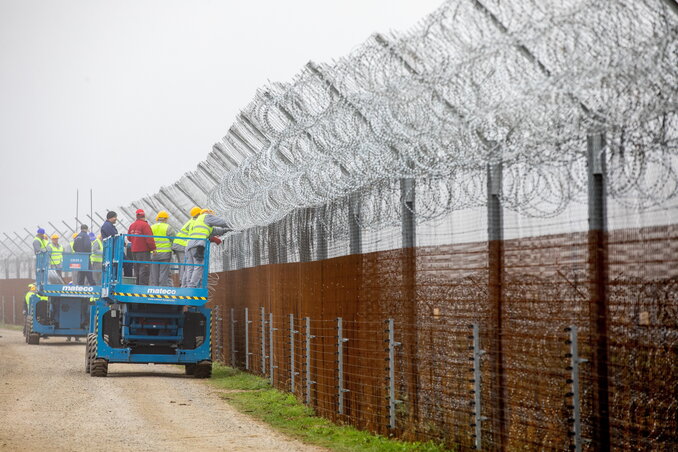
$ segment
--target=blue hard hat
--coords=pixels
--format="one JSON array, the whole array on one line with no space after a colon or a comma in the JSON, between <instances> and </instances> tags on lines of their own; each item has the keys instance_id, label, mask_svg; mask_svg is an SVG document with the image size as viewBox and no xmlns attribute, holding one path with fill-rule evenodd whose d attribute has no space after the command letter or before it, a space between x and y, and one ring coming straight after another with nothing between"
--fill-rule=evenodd
<instances>
[{"instance_id":1,"label":"blue hard hat","mask_svg":"<svg viewBox=\"0 0 678 452\"><path fill-rule=\"evenodd\" d=\"M38 234L45 234L45 229L41 228L40 227L37 231Z\"/></svg>"},{"instance_id":2,"label":"blue hard hat","mask_svg":"<svg viewBox=\"0 0 678 452\"><path fill-rule=\"evenodd\" d=\"M96 238L95 234L92 232L91 231L88 235L91 241L94 241Z\"/></svg>"}]
</instances>

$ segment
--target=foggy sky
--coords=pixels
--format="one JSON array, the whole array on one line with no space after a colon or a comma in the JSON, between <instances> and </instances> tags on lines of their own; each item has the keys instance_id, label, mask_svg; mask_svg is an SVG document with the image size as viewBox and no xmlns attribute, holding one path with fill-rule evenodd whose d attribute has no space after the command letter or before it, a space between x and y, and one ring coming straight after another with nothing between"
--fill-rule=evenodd
<instances>
[{"instance_id":1,"label":"foggy sky","mask_svg":"<svg viewBox=\"0 0 678 452\"><path fill-rule=\"evenodd\" d=\"M76 190L80 189L80 212L89 212L89 189L94 190L94 210L100 212L135 200L177 180L184 172L194 169L227 130L239 110L251 100L257 88L269 81L288 81L308 60L329 61L347 54L375 31L405 30L438 6L442 0L369 0L205 1L135 0L113 1L91 0L0 0L0 232L20 231L25 226L33 233L38 224L49 229L46 221L74 223Z\"/></svg>"}]
</instances>

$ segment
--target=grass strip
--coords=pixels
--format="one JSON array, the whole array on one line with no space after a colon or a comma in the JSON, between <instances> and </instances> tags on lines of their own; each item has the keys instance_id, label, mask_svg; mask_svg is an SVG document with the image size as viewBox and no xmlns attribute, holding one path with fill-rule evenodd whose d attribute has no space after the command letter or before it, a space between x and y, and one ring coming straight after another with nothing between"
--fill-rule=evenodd
<instances>
[{"instance_id":1,"label":"grass strip","mask_svg":"<svg viewBox=\"0 0 678 452\"><path fill-rule=\"evenodd\" d=\"M334 451L343 452L365 451L372 452L402 452L406 451L423 452L441 452L451 450L431 442L405 442L361 431L351 426L337 425L328 420L315 415L312 409L299 402L292 394L282 392L270 386L268 380L239 370L214 363L211 382L215 387L230 391L221 395L226 401L240 411L263 421L286 435L300 440L306 443L324 447Z\"/></svg>"},{"instance_id":2,"label":"grass strip","mask_svg":"<svg viewBox=\"0 0 678 452\"><path fill-rule=\"evenodd\" d=\"M4 329L22 331L23 329L23 325L16 325L12 324L0 323L0 329Z\"/></svg>"}]
</instances>

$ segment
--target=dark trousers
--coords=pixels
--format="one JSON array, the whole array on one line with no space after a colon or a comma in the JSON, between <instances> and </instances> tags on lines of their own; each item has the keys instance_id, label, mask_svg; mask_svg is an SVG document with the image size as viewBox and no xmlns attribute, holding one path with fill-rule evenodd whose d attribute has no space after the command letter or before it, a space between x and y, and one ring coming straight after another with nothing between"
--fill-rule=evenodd
<instances>
[{"instance_id":1,"label":"dark trousers","mask_svg":"<svg viewBox=\"0 0 678 452\"><path fill-rule=\"evenodd\" d=\"M134 265L134 272L137 278L137 285L149 285L150 275L150 264L139 263L135 262ZM141 252L132 252L132 256L134 261L145 261L147 262L151 260L151 255L150 251L143 251Z\"/></svg>"},{"instance_id":2,"label":"dark trousers","mask_svg":"<svg viewBox=\"0 0 678 452\"><path fill-rule=\"evenodd\" d=\"M77 283L79 285L83 285L87 282L84 281L87 280L88 284L93 285L95 285L94 279L91 271L80 271L78 272Z\"/></svg>"}]
</instances>

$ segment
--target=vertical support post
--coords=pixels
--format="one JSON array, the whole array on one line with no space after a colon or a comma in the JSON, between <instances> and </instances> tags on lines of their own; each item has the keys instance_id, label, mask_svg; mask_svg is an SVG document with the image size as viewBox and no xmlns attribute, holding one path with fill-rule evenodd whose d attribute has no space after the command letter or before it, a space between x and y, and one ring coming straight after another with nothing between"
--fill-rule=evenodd
<instances>
[{"instance_id":1,"label":"vertical support post","mask_svg":"<svg viewBox=\"0 0 678 452\"><path fill-rule=\"evenodd\" d=\"M14 294L12 297L12 308L13 324L15 325L17 324L16 319L16 302Z\"/></svg>"},{"instance_id":2,"label":"vertical support post","mask_svg":"<svg viewBox=\"0 0 678 452\"><path fill-rule=\"evenodd\" d=\"M404 178L400 180L400 187L402 203L401 223L402 245L403 248L413 248L416 244L415 202L415 180L412 178Z\"/></svg>"},{"instance_id":3,"label":"vertical support post","mask_svg":"<svg viewBox=\"0 0 678 452\"><path fill-rule=\"evenodd\" d=\"M389 319L385 322L387 323L388 345L388 378L387 376L388 382L389 420L388 429L396 429L396 405L403 402L396 399L395 388L395 348L402 344L398 342L395 342L394 321L393 319Z\"/></svg>"},{"instance_id":4,"label":"vertical support post","mask_svg":"<svg viewBox=\"0 0 678 452\"><path fill-rule=\"evenodd\" d=\"M278 244L277 227L278 223L273 223L266 227L267 232L268 246L268 264L275 264L279 262L278 255Z\"/></svg>"},{"instance_id":5,"label":"vertical support post","mask_svg":"<svg viewBox=\"0 0 678 452\"><path fill-rule=\"evenodd\" d=\"M581 405L579 374L579 365L588 361L579 357L578 350L578 333L576 324L569 327L570 336L569 340L571 364L571 374L573 418L573 428L575 452L582 452Z\"/></svg>"},{"instance_id":6,"label":"vertical support post","mask_svg":"<svg viewBox=\"0 0 678 452\"><path fill-rule=\"evenodd\" d=\"M261 315L261 371L264 376L266 375L266 349L265 345L266 331L265 327L266 323L265 316L265 307L260 307Z\"/></svg>"},{"instance_id":7,"label":"vertical support post","mask_svg":"<svg viewBox=\"0 0 678 452\"><path fill-rule=\"evenodd\" d=\"M592 367L596 388L593 394L593 407L594 424L593 433L594 447L603 452L610 451L609 405L609 377L608 362L609 358L608 331L609 310L607 289L608 283L608 255L606 235L607 227L606 197L605 136L601 134L592 134L587 137L588 201L589 230L588 235L589 268L590 326L593 346Z\"/></svg>"},{"instance_id":8,"label":"vertical support post","mask_svg":"<svg viewBox=\"0 0 678 452\"><path fill-rule=\"evenodd\" d=\"M480 338L479 325L475 322L472 326L473 332L473 364L474 404L474 424L475 432L474 437L475 450L482 450L482 422L488 418L482 416L482 390L481 357L486 352L480 348Z\"/></svg>"},{"instance_id":9,"label":"vertical support post","mask_svg":"<svg viewBox=\"0 0 678 452\"><path fill-rule=\"evenodd\" d=\"M343 362L344 350L344 343L348 341L348 339L343 337L343 319L339 317L337 320L337 362L338 366L337 370L338 380L337 388L338 394L338 414L344 414L344 393L350 391L344 388L344 366Z\"/></svg>"},{"instance_id":10,"label":"vertical support post","mask_svg":"<svg viewBox=\"0 0 678 452\"><path fill-rule=\"evenodd\" d=\"M273 325L273 315L272 311L269 315L269 359L270 379L270 383L273 387L274 383L274 368L278 366L274 366L274 331L276 330Z\"/></svg>"},{"instance_id":11,"label":"vertical support post","mask_svg":"<svg viewBox=\"0 0 678 452\"><path fill-rule=\"evenodd\" d=\"M496 402L496 411L493 415L494 424L493 433L497 436L493 439L499 450L505 450L506 426L506 395L504 379L503 334L503 284L504 262L503 237L503 212L500 199L502 187L502 175L503 169L501 163L489 163L487 167L487 205L488 227L488 299L490 310L491 337L489 346L492 354L492 365L493 381L491 387L492 397Z\"/></svg>"},{"instance_id":12,"label":"vertical support post","mask_svg":"<svg viewBox=\"0 0 678 452\"><path fill-rule=\"evenodd\" d=\"M1 323L6 323L5 316L5 298L3 294L2 299L2 307L1 311L2 317L2 322L0 322Z\"/></svg>"},{"instance_id":13,"label":"vertical support post","mask_svg":"<svg viewBox=\"0 0 678 452\"><path fill-rule=\"evenodd\" d=\"M361 227L359 219L360 211L360 204L361 198L357 193L353 193L349 195L348 206L348 212L349 246L350 254L354 255L362 253L362 242Z\"/></svg>"},{"instance_id":14,"label":"vertical support post","mask_svg":"<svg viewBox=\"0 0 678 452\"><path fill-rule=\"evenodd\" d=\"M261 265L261 248L260 244L261 236L261 230L258 228L250 232L251 236L253 250L252 251L253 258L252 263L253 267L257 267Z\"/></svg>"},{"instance_id":15,"label":"vertical support post","mask_svg":"<svg viewBox=\"0 0 678 452\"><path fill-rule=\"evenodd\" d=\"M413 424L418 422L419 412L418 393L419 381L418 359L419 351L417 321L416 282L416 249L415 192L416 184L414 178L402 178L400 182L401 206L401 228L403 255L402 259L403 285L403 291L407 315L407 322L414 326L411 338L407 345L408 373L407 383L409 423ZM413 163L408 161L408 166L412 169Z\"/></svg>"},{"instance_id":16,"label":"vertical support post","mask_svg":"<svg viewBox=\"0 0 678 452\"><path fill-rule=\"evenodd\" d=\"M222 338L223 328L223 318L221 314L221 306L217 305L214 309L213 319L214 323L214 328L211 330L215 332L213 342L217 346L213 349L216 353L216 359L217 361L225 363L223 351L223 342Z\"/></svg>"},{"instance_id":17,"label":"vertical support post","mask_svg":"<svg viewBox=\"0 0 678 452\"><path fill-rule=\"evenodd\" d=\"M327 259L328 255L328 248L326 230L321 218L324 213L322 207L314 209L315 220L316 228L316 260L323 260Z\"/></svg>"},{"instance_id":18,"label":"vertical support post","mask_svg":"<svg viewBox=\"0 0 678 452\"><path fill-rule=\"evenodd\" d=\"M290 380L291 392L294 393L295 389L295 377L299 373L295 371L295 358L294 335L299 332L294 329L294 314L289 314L290 328L289 332L290 346Z\"/></svg>"},{"instance_id":19,"label":"vertical support post","mask_svg":"<svg viewBox=\"0 0 678 452\"><path fill-rule=\"evenodd\" d=\"M298 231L299 253L299 262L308 262L312 260L311 239L309 223L309 219L311 218L311 209L307 208L298 210L300 228L299 226Z\"/></svg>"},{"instance_id":20,"label":"vertical support post","mask_svg":"<svg viewBox=\"0 0 678 452\"><path fill-rule=\"evenodd\" d=\"M230 331L231 359L231 367L235 368L236 366L235 358L236 354L235 343L235 327L236 321L234 317L234 308L230 308Z\"/></svg>"},{"instance_id":21,"label":"vertical support post","mask_svg":"<svg viewBox=\"0 0 678 452\"><path fill-rule=\"evenodd\" d=\"M310 318L306 316L305 321L305 356L306 378L306 404L310 406L311 400L311 385L316 383L311 380L311 341L315 336L311 335L311 325Z\"/></svg>"},{"instance_id":22,"label":"vertical support post","mask_svg":"<svg viewBox=\"0 0 678 452\"><path fill-rule=\"evenodd\" d=\"M252 322L249 318L248 308L245 308L245 369L249 371L249 366L251 352L250 354L249 350L249 326Z\"/></svg>"}]
</instances>

